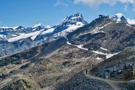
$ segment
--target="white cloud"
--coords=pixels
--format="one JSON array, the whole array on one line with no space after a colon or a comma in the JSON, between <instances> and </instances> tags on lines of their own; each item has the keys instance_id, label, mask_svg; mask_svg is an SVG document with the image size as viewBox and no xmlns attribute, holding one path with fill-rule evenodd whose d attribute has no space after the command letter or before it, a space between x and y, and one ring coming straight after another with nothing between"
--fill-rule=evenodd
<instances>
[{"instance_id":1,"label":"white cloud","mask_svg":"<svg viewBox=\"0 0 135 90\"><path fill-rule=\"evenodd\" d=\"M61 0L57 0L54 6L65 6L65 7L69 6L68 3L60 1Z\"/></svg>"},{"instance_id":2,"label":"white cloud","mask_svg":"<svg viewBox=\"0 0 135 90\"><path fill-rule=\"evenodd\" d=\"M134 4L135 2L135 0L117 0L115 1L119 1L123 3L129 3Z\"/></svg>"},{"instance_id":3,"label":"white cloud","mask_svg":"<svg viewBox=\"0 0 135 90\"><path fill-rule=\"evenodd\" d=\"M135 12L135 0L72 0L76 3L82 3L88 5L92 7L97 7L103 4L107 4L111 6L116 5L114 4L121 3L123 6L123 10L127 11L132 8L131 12L132 11ZM130 4L131 8L129 8L128 4L129 6Z\"/></svg>"},{"instance_id":4,"label":"white cloud","mask_svg":"<svg viewBox=\"0 0 135 90\"><path fill-rule=\"evenodd\" d=\"M114 0L107 1L109 0L73 0L77 3L81 3L88 4L93 6L94 5L99 5L103 3L108 3L113 1Z\"/></svg>"},{"instance_id":5,"label":"white cloud","mask_svg":"<svg viewBox=\"0 0 135 90\"><path fill-rule=\"evenodd\" d=\"M135 0L73 0L77 3L81 3L88 4L93 6L94 5L100 5L104 3L107 4L111 5L119 2L125 4L129 4L127 3L131 4L135 4Z\"/></svg>"}]
</instances>

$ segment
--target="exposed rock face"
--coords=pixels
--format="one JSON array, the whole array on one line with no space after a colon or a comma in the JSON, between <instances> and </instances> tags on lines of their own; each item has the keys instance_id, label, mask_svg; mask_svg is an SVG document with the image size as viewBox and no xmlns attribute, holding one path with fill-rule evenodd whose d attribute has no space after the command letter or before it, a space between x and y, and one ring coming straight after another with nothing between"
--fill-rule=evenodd
<instances>
[{"instance_id":1,"label":"exposed rock face","mask_svg":"<svg viewBox=\"0 0 135 90\"><path fill-rule=\"evenodd\" d=\"M99 77L110 79L123 80L130 80L131 78L131 81L134 77L135 63L134 59L135 61L135 54L134 56L135 51L134 47L132 48L126 49L126 50L119 54L109 59L104 61L100 64L94 69L91 71L95 73L93 74Z\"/></svg>"}]
</instances>

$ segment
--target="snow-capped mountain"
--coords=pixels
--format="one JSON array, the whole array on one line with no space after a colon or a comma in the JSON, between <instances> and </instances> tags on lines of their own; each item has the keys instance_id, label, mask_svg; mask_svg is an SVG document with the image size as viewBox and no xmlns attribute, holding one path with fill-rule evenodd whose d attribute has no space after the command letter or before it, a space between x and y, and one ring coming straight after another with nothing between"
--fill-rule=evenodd
<instances>
[{"instance_id":1,"label":"snow-capped mountain","mask_svg":"<svg viewBox=\"0 0 135 90\"><path fill-rule=\"evenodd\" d=\"M81 27L86 24L87 24L87 22L83 20L83 16L82 15L78 13L78 14L73 15L66 18L65 19L61 24L51 27L45 27L41 24L37 24L32 27L28 27L26 28L22 26L12 27L0 27L0 32L1 40L3 37L3 39L8 41L9 42L14 42L22 39L29 38L29 37L33 40L35 40L37 36L38 37L43 36L47 38L48 38L48 35L51 34L50 36L52 37L53 34L53 37L57 38L59 36L66 36L67 33L68 35L68 33L73 31L80 27Z\"/></svg>"},{"instance_id":2,"label":"snow-capped mountain","mask_svg":"<svg viewBox=\"0 0 135 90\"><path fill-rule=\"evenodd\" d=\"M77 13L77 14L69 16L70 17L65 18L63 22L57 25L50 27L45 27L45 26L41 24L37 24L32 27L25 27L21 26L13 27L0 27L0 43L1 41L0 46L1 46L0 48L2 49L0 53L0 56L13 53L14 51L18 51L28 49L44 43L54 40L59 39L61 37L66 37L67 34L74 31L75 30L87 24L87 23L83 18L82 14ZM5 47L9 46L8 47L8 48Z\"/></svg>"},{"instance_id":3,"label":"snow-capped mountain","mask_svg":"<svg viewBox=\"0 0 135 90\"><path fill-rule=\"evenodd\" d=\"M118 22L128 23L127 19L126 19L122 13L118 13L116 14L111 18L115 21Z\"/></svg>"},{"instance_id":4,"label":"snow-capped mountain","mask_svg":"<svg viewBox=\"0 0 135 90\"><path fill-rule=\"evenodd\" d=\"M121 13L118 13L116 14L110 18L118 23L120 22L124 23L127 23L133 25L135 25L135 19L130 19L126 17L125 16L125 15Z\"/></svg>"}]
</instances>

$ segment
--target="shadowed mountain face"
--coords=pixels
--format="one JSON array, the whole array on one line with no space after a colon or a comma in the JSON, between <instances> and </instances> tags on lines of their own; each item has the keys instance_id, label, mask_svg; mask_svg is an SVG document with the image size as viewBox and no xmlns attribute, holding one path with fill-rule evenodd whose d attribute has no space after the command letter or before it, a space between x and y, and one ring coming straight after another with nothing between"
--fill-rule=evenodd
<instances>
[{"instance_id":1,"label":"shadowed mountain face","mask_svg":"<svg viewBox=\"0 0 135 90\"><path fill-rule=\"evenodd\" d=\"M10 64L21 64L23 60L33 61L37 58L39 57L46 56L59 48L65 44L66 44L66 39L64 38L62 38L55 41L52 41L52 42L44 44L40 46L38 46L34 48L28 50L24 52L22 52L9 56L7 56L3 58L1 58L0 63L0 67L9 65Z\"/></svg>"},{"instance_id":2,"label":"shadowed mountain face","mask_svg":"<svg viewBox=\"0 0 135 90\"><path fill-rule=\"evenodd\" d=\"M93 74L99 77L111 79L116 80L130 80L134 79L134 74L135 66L134 68L135 62L135 47L130 48L126 49L123 52L111 58L109 58L109 59L102 62L97 66L92 71Z\"/></svg>"},{"instance_id":3,"label":"shadowed mountain face","mask_svg":"<svg viewBox=\"0 0 135 90\"><path fill-rule=\"evenodd\" d=\"M135 66L134 68L135 62L135 47L133 47L131 48L125 49L124 51L117 55L113 56L113 57L106 60L100 63L93 67L93 69L89 68L89 67L82 71L83 72L78 73L71 78L67 81L65 83L61 83L57 85L56 90L134 90L135 86L135 83L134 78L135 80L134 74Z\"/></svg>"},{"instance_id":4,"label":"shadowed mountain face","mask_svg":"<svg viewBox=\"0 0 135 90\"><path fill-rule=\"evenodd\" d=\"M67 18L65 20L60 26L62 25L62 27L68 26L69 28L64 30L60 27L56 29L52 33L47 34L47 43L44 39L46 36L39 35L33 40L36 41L41 40L41 37L44 43L38 43L36 47L30 48L21 52L15 53L17 54L10 55L0 58L0 89L3 90L28 90L26 89L35 90L93 90L131 90L128 88L133 88L134 82L128 80L134 80L134 56L135 50L134 52L134 48L125 49L129 47L135 46L135 27L122 20L121 21L113 20L107 16L100 15L99 17L88 24L84 21L82 15L77 14L73 15L78 18L73 18L73 16ZM32 36L28 37L30 38L21 39L24 44L31 44L30 41ZM87 24L80 27L80 22ZM71 24L77 26L76 28L71 28ZM17 45L19 43L11 42ZM40 27L38 30L43 27ZM20 42L20 40L16 42ZM79 28L78 26L79 21Z\"/></svg>"},{"instance_id":5,"label":"shadowed mountain face","mask_svg":"<svg viewBox=\"0 0 135 90\"><path fill-rule=\"evenodd\" d=\"M103 81L96 79L91 78L86 76L86 75L82 73L78 73L78 74L74 76L68 81L64 83L57 86L56 90L116 90L114 89L113 88L113 87L107 83Z\"/></svg>"},{"instance_id":6,"label":"shadowed mountain face","mask_svg":"<svg viewBox=\"0 0 135 90\"><path fill-rule=\"evenodd\" d=\"M89 48L87 49L91 50L95 49L94 50L101 48L99 47L103 47L107 49L108 49L109 52L118 52L122 50L126 47L133 46L135 45L134 38L135 40L134 36L135 32L135 27L132 26L128 24L124 23L117 23L113 21L112 21L107 17L102 17L104 18L99 18L88 25L84 26L86 27L79 28L81 29L74 31L76 32L71 33L68 35L69 39L70 42L74 44L83 44L85 48ZM98 22L99 20L100 22L100 23Z\"/></svg>"}]
</instances>

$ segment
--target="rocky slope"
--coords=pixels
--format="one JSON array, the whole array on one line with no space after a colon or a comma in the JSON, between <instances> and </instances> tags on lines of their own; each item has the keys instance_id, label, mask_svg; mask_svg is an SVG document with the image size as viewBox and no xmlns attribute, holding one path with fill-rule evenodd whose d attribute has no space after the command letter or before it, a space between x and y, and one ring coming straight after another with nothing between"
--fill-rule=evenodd
<instances>
[{"instance_id":1,"label":"rocky slope","mask_svg":"<svg viewBox=\"0 0 135 90\"><path fill-rule=\"evenodd\" d=\"M0 58L0 90L6 90L10 89L13 90L28 90L26 89L35 90L93 90L134 90L134 81L129 81L134 79L133 69L134 61L134 55L135 51L133 46L135 46L135 27L129 23L125 21L126 17L122 16L118 18L122 20L113 19L108 16L101 15L96 19L92 21L92 22L81 27L75 30L71 28L69 33L69 29L60 30L60 27L54 31L51 28L51 33L47 34L47 38L48 42L43 42L45 43L32 48L22 52L18 52L15 54L6 56ZM87 23L82 21L82 16L77 14L78 15L74 15L77 19L72 16L65 19L65 21L59 26L63 25L63 27L69 25L76 23L76 20L85 23ZM41 36L39 35L35 39L35 41L41 40L41 38L46 38L46 36ZM60 36L61 36L57 38L54 36ZM21 39L24 40L26 39Z\"/></svg>"},{"instance_id":2,"label":"rocky slope","mask_svg":"<svg viewBox=\"0 0 135 90\"><path fill-rule=\"evenodd\" d=\"M134 38L135 31L135 27L129 24L130 23L121 22L117 22L111 19L107 16L100 16L100 17L96 19L89 24L83 27L82 27L75 31L71 33L67 36L70 43L70 44L81 45L81 47L82 47L87 50L90 50L95 53L101 56L103 56L98 58L103 58L103 57L107 58L111 57L111 56L116 54L123 50L124 48L128 47L133 46L135 45Z\"/></svg>"},{"instance_id":3,"label":"rocky slope","mask_svg":"<svg viewBox=\"0 0 135 90\"><path fill-rule=\"evenodd\" d=\"M65 83L61 83L56 86L56 90L135 90L135 83L134 79L135 79L134 73L135 67L134 68L135 62L135 47L131 47L133 48L128 48L124 50L124 51L117 55L113 56L113 57L102 62L98 64L92 68L87 67L87 68L80 72L76 74L67 81Z\"/></svg>"}]
</instances>

